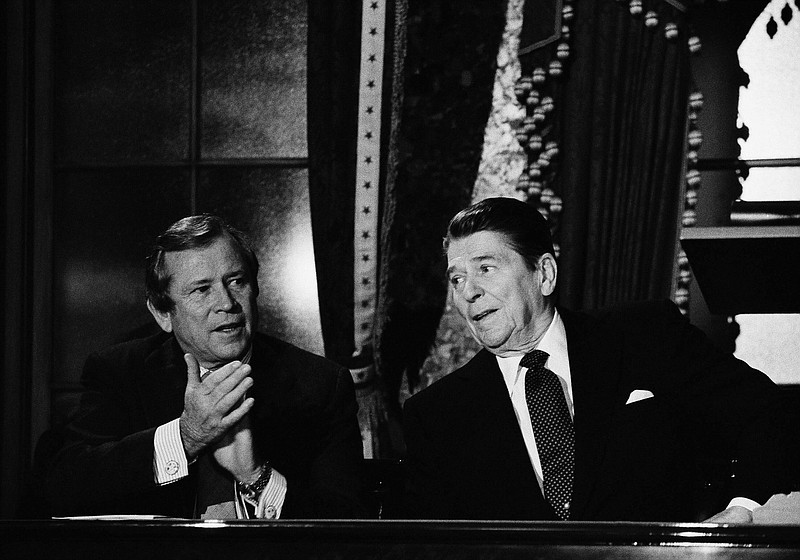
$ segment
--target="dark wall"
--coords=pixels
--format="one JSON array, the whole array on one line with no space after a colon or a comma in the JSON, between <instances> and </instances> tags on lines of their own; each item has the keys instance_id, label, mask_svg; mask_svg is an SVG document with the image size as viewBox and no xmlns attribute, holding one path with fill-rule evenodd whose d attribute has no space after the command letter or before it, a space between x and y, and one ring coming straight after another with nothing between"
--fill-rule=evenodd
<instances>
[{"instance_id":1,"label":"dark wall","mask_svg":"<svg viewBox=\"0 0 800 560\"><path fill-rule=\"evenodd\" d=\"M306 5L292 1L147 0L132 2L97 0L12 0L3 3L4 107L3 195L2 282L4 299L2 400L2 516L14 516L39 434L70 411L86 354L124 338L143 325L153 325L144 301L144 258L154 237L174 220L191 213L216 212L252 235L261 261L260 329L320 353L322 347L314 275L308 196L306 132Z\"/></svg>"}]
</instances>

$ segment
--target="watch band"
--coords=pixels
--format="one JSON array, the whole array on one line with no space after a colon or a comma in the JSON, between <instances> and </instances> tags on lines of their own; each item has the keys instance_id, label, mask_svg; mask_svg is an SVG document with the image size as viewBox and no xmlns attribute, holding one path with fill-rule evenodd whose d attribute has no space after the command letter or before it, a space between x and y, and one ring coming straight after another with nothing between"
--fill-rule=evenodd
<instances>
[{"instance_id":1,"label":"watch band","mask_svg":"<svg viewBox=\"0 0 800 560\"><path fill-rule=\"evenodd\" d=\"M258 497L270 481L272 473L272 468L268 461L265 461L261 466L261 472L255 482L250 484L239 482L237 483L242 494L252 499L258 499Z\"/></svg>"}]
</instances>

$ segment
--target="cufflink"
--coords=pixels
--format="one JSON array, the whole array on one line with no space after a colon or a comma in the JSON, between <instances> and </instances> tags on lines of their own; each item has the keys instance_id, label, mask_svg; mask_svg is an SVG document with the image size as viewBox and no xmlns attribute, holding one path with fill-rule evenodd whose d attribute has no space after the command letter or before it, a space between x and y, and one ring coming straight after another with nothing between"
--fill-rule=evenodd
<instances>
[{"instance_id":1,"label":"cufflink","mask_svg":"<svg viewBox=\"0 0 800 560\"><path fill-rule=\"evenodd\" d=\"M178 462L174 460L171 460L166 463L166 465L165 469L167 474L171 476L177 474L179 469L179 467Z\"/></svg>"},{"instance_id":2,"label":"cufflink","mask_svg":"<svg viewBox=\"0 0 800 560\"><path fill-rule=\"evenodd\" d=\"M264 513L264 518L267 519L275 519L277 514L277 508L273 505L269 505L265 508Z\"/></svg>"}]
</instances>

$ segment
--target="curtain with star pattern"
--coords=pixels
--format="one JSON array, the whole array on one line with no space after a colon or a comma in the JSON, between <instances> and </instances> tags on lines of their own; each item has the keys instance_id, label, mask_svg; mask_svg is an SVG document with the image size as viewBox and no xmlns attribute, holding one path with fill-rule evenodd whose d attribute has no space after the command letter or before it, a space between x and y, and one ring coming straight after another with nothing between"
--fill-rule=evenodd
<instances>
[{"instance_id":1,"label":"curtain with star pattern","mask_svg":"<svg viewBox=\"0 0 800 560\"><path fill-rule=\"evenodd\" d=\"M537 21L551 20L558 11L569 7L569 53L554 97L553 138L558 144L558 161L551 187L564 203L556 238L561 247L559 302L573 308L593 308L624 300L669 296L681 209L688 99L691 86L689 67L689 3L645 0L632 12L631 3L614 0L526 0L523 41ZM504 0L405 0L391 3L393 36L385 60L391 78L384 80L383 150L381 157L378 262L370 354L358 356L376 367L382 403L390 419L383 438L387 443L375 456L388 456L402 451L391 422L400 418L399 390L402 384L414 387L426 358L430 356L447 295L441 242L449 217L469 203L479 164L506 9ZM309 1L309 175L321 316L326 355L353 368L354 335L353 248L361 20L361 6L342 0ZM553 42L550 53L521 56L523 75L531 73L544 57L552 62L558 55L559 41ZM665 36L670 22L678 29L678 38ZM443 363L441 376L460 364Z\"/></svg>"}]
</instances>

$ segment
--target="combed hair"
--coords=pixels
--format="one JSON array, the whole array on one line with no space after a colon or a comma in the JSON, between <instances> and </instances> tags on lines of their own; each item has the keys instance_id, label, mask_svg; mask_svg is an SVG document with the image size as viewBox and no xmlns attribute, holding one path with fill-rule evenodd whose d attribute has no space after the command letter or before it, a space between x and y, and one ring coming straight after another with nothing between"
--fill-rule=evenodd
<instances>
[{"instance_id":1,"label":"combed hair","mask_svg":"<svg viewBox=\"0 0 800 560\"><path fill-rule=\"evenodd\" d=\"M458 212L449 223L446 236L442 242L445 253L451 242L481 231L490 231L504 234L511 247L524 258L531 270L535 270L539 258L546 253L555 254L553 243L548 222L533 206L513 198L497 197L482 200Z\"/></svg>"},{"instance_id":2,"label":"combed hair","mask_svg":"<svg viewBox=\"0 0 800 560\"><path fill-rule=\"evenodd\" d=\"M183 218L174 223L157 238L146 260L146 276L145 281L147 298L156 310L167 313L174 309L174 303L169 296L168 290L171 278L167 274L165 268L165 254L172 252L208 247L219 238L229 236L233 239L235 247L245 263L256 294L258 290L257 276L259 265L254 249L246 235L217 216L209 214L202 214Z\"/></svg>"}]
</instances>

